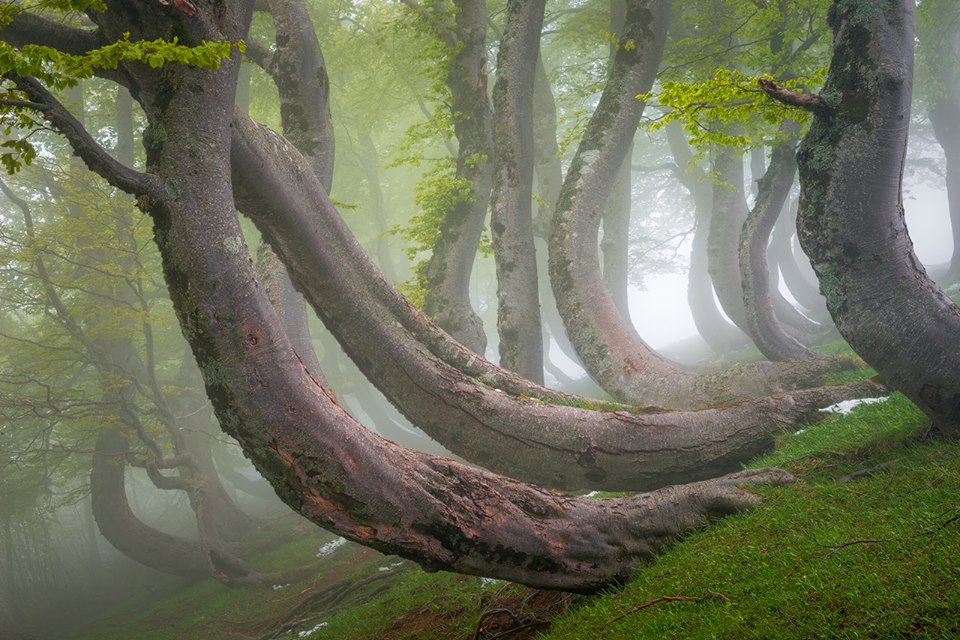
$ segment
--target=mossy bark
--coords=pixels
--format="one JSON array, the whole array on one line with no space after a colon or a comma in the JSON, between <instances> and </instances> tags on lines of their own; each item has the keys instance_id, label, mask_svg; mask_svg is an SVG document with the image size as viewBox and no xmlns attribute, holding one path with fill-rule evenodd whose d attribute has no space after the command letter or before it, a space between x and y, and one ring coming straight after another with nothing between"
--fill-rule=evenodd
<instances>
[{"instance_id":1,"label":"mossy bark","mask_svg":"<svg viewBox=\"0 0 960 640\"><path fill-rule=\"evenodd\" d=\"M499 350L501 366L539 383L543 383L543 344L538 287L538 277L532 218L533 144L533 117L532 90L536 71L545 0L511 1L507 4L507 20L497 59L497 78L493 92L494 174L491 204L491 225L497 277Z\"/></svg>"},{"instance_id":2,"label":"mossy bark","mask_svg":"<svg viewBox=\"0 0 960 640\"><path fill-rule=\"evenodd\" d=\"M470 279L490 200L493 172L492 160L493 152L490 102L487 94L486 5L485 0L454 0L457 9L454 30L443 35L446 43L455 52L446 79L451 99L451 111L458 145L456 177L470 182L468 197L460 200L447 212L439 231L439 237L429 260L420 271L426 287L424 310L444 329L478 354L484 354L486 342L482 321L473 309L469 294Z\"/></svg>"},{"instance_id":3,"label":"mossy bark","mask_svg":"<svg viewBox=\"0 0 960 640\"><path fill-rule=\"evenodd\" d=\"M960 435L960 355L956 347L960 329L960 310L929 277L916 256L903 218L902 183L912 96L914 36L912 0L835 0L829 18L835 35L831 70L821 96L827 108L818 113L800 148L799 161L802 190L798 226L801 244L811 259L838 330L861 357L930 416L939 430L954 437Z\"/></svg>"}]
</instances>

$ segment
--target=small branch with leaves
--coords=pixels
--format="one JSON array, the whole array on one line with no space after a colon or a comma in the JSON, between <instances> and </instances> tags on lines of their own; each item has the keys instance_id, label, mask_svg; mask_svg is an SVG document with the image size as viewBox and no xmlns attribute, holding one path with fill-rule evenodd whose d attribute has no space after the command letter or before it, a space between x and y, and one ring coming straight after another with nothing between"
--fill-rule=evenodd
<instances>
[{"instance_id":1,"label":"small branch with leaves","mask_svg":"<svg viewBox=\"0 0 960 640\"><path fill-rule=\"evenodd\" d=\"M772 99L788 106L797 107L816 114L821 114L827 112L828 108L823 98L819 95L795 90L780 86L772 80L763 78L758 78L757 83L761 90Z\"/></svg>"}]
</instances>

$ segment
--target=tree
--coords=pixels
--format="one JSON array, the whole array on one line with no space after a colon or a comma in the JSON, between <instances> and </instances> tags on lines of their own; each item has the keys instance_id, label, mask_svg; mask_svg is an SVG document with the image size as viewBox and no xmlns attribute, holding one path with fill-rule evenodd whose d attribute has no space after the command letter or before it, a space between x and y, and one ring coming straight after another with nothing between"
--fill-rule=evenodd
<instances>
[{"instance_id":1,"label":"tree","mask_svg":"<svg viewBox=\"0 0 960 640\"><path fill-rule=\"evenodd\" d=\"M38 80L11 71L7 76L22 94L8 107L38 111L72 143L87 165L116 186L136 194L141 208L153 218L164 275L182 329L195 355L222 427L235 436L283 499L315 522L371 547L405 556L433 568L496 576L550 588L593 590L628 575L634 567L706 517L744 509L757 498L740 485L789 481L787 474L766 469L615 500L572 498L429 455L408 451L359 428L329 392L298 360L246 252L235 208L247 209L291 273L293 280L333 330L338 332L350 356L371 368L393 366L415 396L432 398L431 410L444 411L437 398L460 398L448 406L459 416L482 403L501 422L516 421L522 404L528 417L540 414L540 403L517 393L523 388L549 399L564 399L489 364L445 336L394 291L337 221L338 216L309 161L283 138L232 112L239 53L200 67L161 59L161 65L125 64L103 73L128 86L141 104L149 124L145 173L113 160ZM122 4L89 14L95 30L69 30L35 17L18 18L1 35L8 42L51 42L52 34L75 46L75 52L91 55L129 32L134 43L175 36L191 53L206 47L203 43L233 43L246 36L253 2L198 8L191 16L178 6L138 5L138 17ZM656 428L658 424L679 424L659 439L681 436L698 453L722 447L727 451L710 465L683 462L676 472L688 476L691 466L707 473L765 441L778 415L789 420L837 390L814 391L699 414L639 413L637 418L613 412L614 420ZM595 446L612 414L546 404L545 410L579 427L589 417L593 428L581 432L584 440L565 449L591 470L604 451ZM376 330L410 332L362 345L364 323ZM463 375L468 369L489 382L504 383L508 394ZM631 0L627 15L644 16L643 2ZM180 60L189 52L175 47L163 51L170 58ZM574 429L558 436L575 441L581 438ZM371 352L392 350L374 363ZM766 408L766 419L755 420L756 410ZM342 286L333 302L323 296ZM718 433L704 433L715 422Z\"/></svg>"},{"instance_id":2,"label":"tree","mask_svg":"<svg viewBox=\"0 0 960 640\"><path fill-rule=\"evenodd\" d=\"M946 156L946 180L954 249L947 274L942 279L944 284L949 285L960 281L960 136L956 124L960 118L960 77L957 70L960 63L960 18L956 4L940 0L925 0L920 6L918 31L920 38L920 50L922 70L921 78L925 80L930 122L933 126L934 133Z\"/></svg>"},{"instance_id":3,"label":"tree","mask_svg":"<svg viewBox=\"0 0 960 640\"><path fill-rule=\"evenodd\" d=\"M798 94L765 82L764 89L774 98L812 110L815 119L801 146L799 158L802 191L797 225L801 244L810 257L837 328L856 351L888 381L914 401L944 434L955 438L960 431L960 367L955 341L960 329L960 310L928 276L914 253L905 224L901 189L912 98L914 49L913 1L890 0L881 4L852 0L839 0L831 7L830 21L835 41L830 74L820 95Z\"/></svg>"},{"instance_id":4,"label":"tree","mask_svg":"<svg viewBox=\"0 0 960 640\"><path fill-rule=\"evenodd\" d=\"M545 4L545 0L534 0L524 2L510 1L507 6L507 24L498 49L496 82L493 91L494 176L491 209L491 225L497 272L498 294L498 327L502 366L538 383L543 383L543 341L541 329L537 266L533 232L532 195L534 162L533 147L533 97L530 89L534 85Z\"/></svg>"}]
</instances>

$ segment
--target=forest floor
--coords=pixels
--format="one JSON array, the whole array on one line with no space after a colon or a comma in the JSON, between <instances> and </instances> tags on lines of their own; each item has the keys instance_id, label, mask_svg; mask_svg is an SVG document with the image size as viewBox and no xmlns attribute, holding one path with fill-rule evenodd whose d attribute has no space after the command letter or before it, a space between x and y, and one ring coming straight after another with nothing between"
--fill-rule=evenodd
<instances>
[{"instance_id":1,"label":"forest floor","mask_svg":"<svg viewBox=\"0 0 960 640\"><path fill-rule=\"evenodd\" d=\"M635 578L621 589L589 597L533 590L506 583L449 574L427 574L412 564L340 541L327 534L290 544L260 559L260 568L286 569L307 565L317 567L306 580L254 589L230 589L210 580L160 600L124 602L95 626L71 636L88 640L263 639L269 638L478 640L540 638L553 640L663 638L960 638L960 445L928 437L925 417L897 393L888 401L858 406L850 415L835 415L779 439L776 449L748 466L781 466L797 476L795 485L763 489L764 503L753 511L723 519L692 535L650 565L639 567Z\"/></svg>"}]
</instances>

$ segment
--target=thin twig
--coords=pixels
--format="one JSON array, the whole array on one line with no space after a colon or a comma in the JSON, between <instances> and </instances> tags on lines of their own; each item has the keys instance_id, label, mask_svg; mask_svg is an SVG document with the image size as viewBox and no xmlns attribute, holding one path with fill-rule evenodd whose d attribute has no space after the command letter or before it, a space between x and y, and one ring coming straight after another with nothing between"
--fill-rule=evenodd
<instances>
[{"instance_id":1,"label":"thin twig","mask_svg":"<svg viewBox=\"0 0 960 640\"><path fill-rule=\"evenodd\" d=\"M648 601L608 621L608 625L627 616L654 605L662 602L681 601L699 602L707 599L720 598L730 603L731 598L721 593L717 592L709 591L709 596L698 597L694 596L661 596Z\"/></svg>"}]
</instances>

